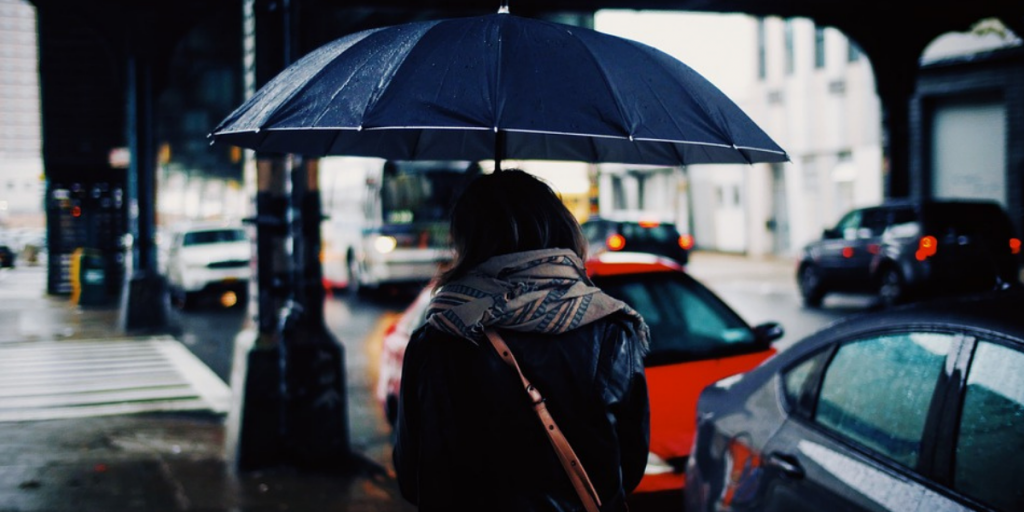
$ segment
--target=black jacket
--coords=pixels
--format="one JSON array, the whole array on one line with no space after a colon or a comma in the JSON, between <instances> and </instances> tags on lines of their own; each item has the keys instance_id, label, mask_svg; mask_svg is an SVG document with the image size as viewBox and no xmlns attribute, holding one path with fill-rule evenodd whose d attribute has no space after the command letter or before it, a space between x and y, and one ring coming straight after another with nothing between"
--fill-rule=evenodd
<instances>
[{"instance_id":1,"label":"black jacket","mask_svg":"<svg viewBox=\"0 0 1024 512\"><path fill-rule=\"evenodd\" d=\"M473 511L478 512L583 511L583 507L559 462L515 371L500 359L488 341L478 345L427 326L414 332L404 357L394 456L395 469L403 496L425 512ZM601 498L603 512L626 510L625 496L638 485L646 466L649 444L649 406L640 339L627 322L617 317L610 317L561 335L535 335L505 330L499 331L518 361L522 371L546 399L546 405L577 454Z\"/></svg>"}]
</instances>

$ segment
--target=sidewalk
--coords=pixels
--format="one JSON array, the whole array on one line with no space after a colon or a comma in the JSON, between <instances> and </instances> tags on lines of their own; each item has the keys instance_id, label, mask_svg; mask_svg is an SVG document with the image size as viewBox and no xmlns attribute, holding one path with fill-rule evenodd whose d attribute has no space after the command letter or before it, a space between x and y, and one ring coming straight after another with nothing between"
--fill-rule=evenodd
<instances>
[{"instance_id":1,"label":"sidewalk","mask_svg":"<svg viewBox=\"0 0 1024 512\"><path fill-rule=\"evenodd\" d=\"M409 512L416 510L401 499L394 478L379 464L355 452L347 471L336 474L316 474L283 468L237 475L225 453L225 411L207 402L190 410L74 417L34 421L0 421L0 512L156 512L189 511L216 512L331 512ZM45 267L21 267L0 272L0 359L0 402L0 412L10 411L25 400L39 400L39 392L13 389L11 373L30 365L48 365L40 386L58 386L57 380L70 378L71 362L46 353L19 361L10 354L33 352L40 347L82 348L83 344L145 345L125 342L152 341L153 336L127 336L117 331L119 309L116 305L84 308L71 304L66 297L45 295ZM74 415L75 407L64 404L57 414ZM87 395L86 389L72 389L67 395ZM351 437L371 438L355 431ZM351 428L359 428L360 422L352 422ZM379 451L387 447L369 447Z\"/></svg>"}]
</instances>

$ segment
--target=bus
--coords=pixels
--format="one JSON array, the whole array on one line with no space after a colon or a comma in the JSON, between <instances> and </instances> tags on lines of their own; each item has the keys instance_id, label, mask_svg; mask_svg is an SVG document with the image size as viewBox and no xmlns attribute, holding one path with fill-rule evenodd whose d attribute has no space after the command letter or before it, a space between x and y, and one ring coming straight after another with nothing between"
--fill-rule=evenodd
<instances>
[{"instance_id":1,"label":"bus","mask_svg":"<svg viewBox=\"0 0 1024 512\"><path fill-rule=\"evenodd\" d=\"M392 286L422 286L437 274L440 267L451 261L448 231L449 209L469 179L481 172L479 163L466 161L395 161L363 157L324 157L319 163L319 183L324 220L321 225L321 256L324 285L328 290L346 290L356 293Z\"/></svg>"}]
</instances>

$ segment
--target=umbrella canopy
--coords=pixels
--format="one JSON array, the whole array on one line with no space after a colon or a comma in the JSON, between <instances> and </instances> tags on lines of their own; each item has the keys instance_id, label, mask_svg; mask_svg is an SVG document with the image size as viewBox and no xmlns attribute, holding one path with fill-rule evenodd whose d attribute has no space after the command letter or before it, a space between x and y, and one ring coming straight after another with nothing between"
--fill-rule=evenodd
<instances>
[{"instance_id":1,"label":"umbrella canopy","mask_svg":"<svg viewBox=\"0 0 1024 512\"><path fill-rule=\"evenodd\" d=\"M787 154L721 91L689 66L661 51L638 42L584 28L500 13L489 15L412 23L358 32L328 43L287 67L215 128L212 140L266 152L314 156L337 155L368 156L399 160L501 159L505 158L663 165L774 162L788 161Z\"/></svg>"}]
</instances>

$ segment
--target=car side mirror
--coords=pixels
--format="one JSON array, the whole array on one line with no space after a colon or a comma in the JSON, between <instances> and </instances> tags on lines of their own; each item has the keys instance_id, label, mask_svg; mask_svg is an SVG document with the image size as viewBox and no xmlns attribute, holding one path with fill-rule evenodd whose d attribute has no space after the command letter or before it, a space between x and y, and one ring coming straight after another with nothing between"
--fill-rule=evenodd
<instances>
[{"instance_id":1,"label":"car side mirror","mask_svg":"<svg viewBox=\"0 0 1024 512\"><path fill-rule=\"evenodd\" d=\"M770 343L781 338L785 333L783 326L777 322L766 322L753 327L753 331L757 340L766 343Z\"/></svg>"},{"instance_id":2,"label":"car side mirror","mask_svg":"<svg viewBox=\"0 0 1024 512\"><path fill-rule=\"evenodd\" d=\"M834 228L825 228L822 233L822 239L833 239L840 238L840 234L838 230Z\"/></svg>"}]
</instances>

